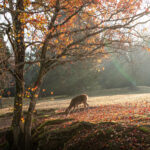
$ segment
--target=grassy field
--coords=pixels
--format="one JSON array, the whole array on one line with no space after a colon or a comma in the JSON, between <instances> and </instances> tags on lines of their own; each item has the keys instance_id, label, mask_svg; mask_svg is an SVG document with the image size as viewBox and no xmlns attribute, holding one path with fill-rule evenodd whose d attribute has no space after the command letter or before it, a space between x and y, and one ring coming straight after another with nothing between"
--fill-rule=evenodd
<instances>
[{"instance_id":1,"label":"grassy field","mask_svg":"<svg viewBox=\"0 0 150 150\"><path fill-rule=\"evenodd\" d=\"M88 104L89 104L91 108L98 107L106 107L112 106L112 108L110 107L110 109L114 110L114 107L117 111L118 110L117 105L120 105L120 107L126 107L123 109L127 109L130 105L130 102L133 106L135 103L139 105L140 105L140 103L148 105L150 104L150 92L150 87L138 87L138 90L134 91L129 89L130 88L125 88L119 89L121 88L116 89L112 89L97 91L89 93L87 94L89 95ZM36 107L37 112L38 111L54 109L59 112L63 112L64 110L69 104L72 97L68 97L64 95L62 96L57 96L42 98L38 99ZM12 116L13 108L13 98L3 98L2 103L4 108L0 109L0 128L4 127L4 124L8 124L10 123L5 123L5 119L7 122L11 122L8 120L11 120ZM29 99L25 99L24 102L23 110L26 111L28 107L29 101Z\"/></svg>"},{"instance_id":2,"label":"grassy field","mask_svg":"<svg viewBox=\"0 0 150 150\"><path fill-rule=\"evenodd\" d=\"M137 88L139 89L137 90L132 90L129 88L124 88L108 89L104 90L90 91L84 93L86 93L90 96L89 97L88 103L92 106L94 106L102 104L108 104L121 103L128 102L139 101L144 100L149 101L150 97L150 87L141 86ZM43 109L56 108L58 109L67 107L70 101L73 96L70 96L63 95L59 96L54 96L43 98L39 98L37 101L36 109L40 110ZM13 104L14 98L12 97L8 97L10 98L2 98L3 109L0 109L0 115L13 111ZM27 110L29 102L29 99L25 98L23 104L24 102L24 110Z\"/></svg>"},{"instance_id":3,"label":"grassy field","mask_svg":"<svg viewBox=\"0 0 150 150\"><path fill-rule=\"evenodd\" d=\"M94 147L93 143L97 144L95 150L107 149L122 150L132 149L139 150L150 150L150 87L138 87L138 91L132 91L128 88L120 89L103 90L103 91L92 93L87 93L90 95L88 100L89 108L85 110L83 110L82 106L67 116L64 113L65 108L69 105L71 97L55 97L43 98L38 100L36 108L37 112L34 116L33 125L34 128L33 133L33 143L41 149L62 149L66 150L81 149L88 145L90 150ZM12 98L3 100L4 108L0 110L0 129L6 128L10 126L12 118L12 113L13 99ZM23 108L25 113L28 106L28 99L24 100L25 105ZM88 141L90 144L87 143L87 139Z\"/></svg>"}]
</instances>

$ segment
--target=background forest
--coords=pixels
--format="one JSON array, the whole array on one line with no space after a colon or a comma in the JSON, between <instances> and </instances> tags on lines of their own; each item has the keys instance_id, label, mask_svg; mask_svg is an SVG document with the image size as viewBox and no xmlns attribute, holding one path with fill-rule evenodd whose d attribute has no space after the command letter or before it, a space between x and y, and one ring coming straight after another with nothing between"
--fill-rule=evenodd
<instances>
[{"instance_id":1,"label":"background forest","mask_svg":"<svg viewBox=\"0 0 150 150\"><path fill-rule=\"evenodd\" d=\"M74 64L69 64L57 67L57 68L50 72L45 76L44 81L41 88L41 96L47 96L51 95L51 91L52 91L57 95L61 95L65 93L67 95L78 94L86 92L91 91L95 92L96 90L98 91L102 89L119 88L125 87L144 86L150 86L150 82L149 78L150 74L150 68L148 67L150 63L150 53L146 51L136 50L132 51L134 52L129 52L125 54L127 55L113 54L113 55L110 59L106 59L102 62L101 63L96 61L93 62L93 60L89 61L73 63ZM26 76L27 84L29 84L25 86L29 87L31 82L33 81L36 76L36 66L29 70L30 73ZM31 79L31 75L32 73L32 77ZM51 83L49 84L46 83Z\"/></svg>"},{"instance_id":2,"label":"background forest","mask_svg":"<svg viewBox=\"0 0 150 150\"><path fill-rule=\"evenodd\" d=\"M41 86L40 97L48 96L53 95L72 95L87 92L91 94L94 92L93 95L97 91L99 92L103 89L120 88L125 87L134 88L137 86L150 86L150 82L149 78L150 74L150 69L148 64L150 64L150 54L148 51L139 49L138 48L128 52L124 52L124 54L116 53L110 55L108 60L107 58L101 62L99 60L81 61L63 65L55 68L47 74L44 78L43 83ZM37 75L38 69L40 67L36 64L29 68L26 64L27 70L25 74L25 80L26 86L27 91L35 80ZM5 91L3 95L7 97L10 90L10 96L14 96L15 88L13 85L13 78L11 84L8 84L4 91Z\"/></svg>"}]
</instances>

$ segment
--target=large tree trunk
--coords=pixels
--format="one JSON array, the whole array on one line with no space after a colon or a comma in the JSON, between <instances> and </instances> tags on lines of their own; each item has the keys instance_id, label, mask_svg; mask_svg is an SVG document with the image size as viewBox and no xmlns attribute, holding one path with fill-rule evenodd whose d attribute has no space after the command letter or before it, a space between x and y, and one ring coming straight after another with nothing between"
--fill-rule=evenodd
<instances>
[{"instance_id":1,"label":"large tree trunk","mask_svg":"<svg viewBox=\"0 0 150 150\"><path fill-rule=\"evenodd\" d=\"M17 66L15 70L16 76L16 94L14 100L14 109L12 125L13 133L14 146L13 147L14 150L21 150L21 143L22 137L21 139L23 130L22 127L22 120L23 122L22 116L23 118L22 113L22 109L24 93L24 65L20 65L18 68ZM18 63L19 65L19 63L24 61L24 57L20 57L25 55L24 54L23 52L21 56L20 54L17 58L16 56L16 67Z\"/></svg>"},{"instance_id":2,"label":"large tree trunk","mask_svg":"<svg viewBox=\"0 0 150 150\"><path fill-rule=\"evenodd\" d=\"M21 149L20 140L22 133L20 125L21 125L22 109L23 96L24 90L24 86L23 81L21 84L18 80L16 83L16 95L14 101L14 111L12 124L13 130L13 134L14 140L13 138L14 142L13 149L18 150L20 150Z\"/></svg>"},{"instance_id":3,"label":"large tree trunk","mask_svg":"<svg viewBox=\"0 0 150 150\"><path fill-rule=\"evenodd\" d=\"M22 108L23 99L24 95L24 71L25 55L25 51L24 34L24 28L23 24L20 19L20 17L22 14L21 10L22 12L24 9L24 1L22 0L17 0L16 3L16 9L19 11L15 13L12 13L13 24L14 28L14 34L15 36L13 48L15 57L15 66L14 71L12 71L15 77L16 83L16 93L14 101L14 109L12 125L13 133L14 147L12 147L16 150L21 150L21 144L20 140L22 140L21 135L22 134L21 127Z\"/></svg>"}]
</instances>

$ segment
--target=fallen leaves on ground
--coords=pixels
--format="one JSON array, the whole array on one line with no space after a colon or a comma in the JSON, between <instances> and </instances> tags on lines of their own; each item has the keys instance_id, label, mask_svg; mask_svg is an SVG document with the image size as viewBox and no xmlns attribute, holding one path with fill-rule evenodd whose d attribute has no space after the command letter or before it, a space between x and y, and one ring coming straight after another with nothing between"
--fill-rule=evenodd
<instances>
[{"instance_id":1,"label":"fallen leaves on ground","mask_svg":"<svg viewBox=\"0 0 150 150\"><path fill-rule=\"evenodd\" d=\"M69 118L74 118L75 120L82 121L86 121L94 123L105 122L118 122L123 124L138 125L138 126L143 125L150 124L150 103L146 101L142 101L142 102L133 103L129 103L108 105L102 105L95 107L92 108L92 107L86 110L80 112L76 111L75 113L71 113L69 116Z\"/></svg>"}]
</instances>

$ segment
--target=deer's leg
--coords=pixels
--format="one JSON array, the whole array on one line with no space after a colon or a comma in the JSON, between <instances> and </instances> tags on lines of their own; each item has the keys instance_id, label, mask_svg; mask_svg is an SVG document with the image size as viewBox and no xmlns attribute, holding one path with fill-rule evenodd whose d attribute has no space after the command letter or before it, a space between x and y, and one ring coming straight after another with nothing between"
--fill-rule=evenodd
<instances>
[{"instance_id":1,"label":"deer's leg","mask_svg":"<svg viewBox=\"0 0 150 150\"><path fill-rule=\"evenodd\" d=\"M65 112L66 112L67 115L69 115L69 114L71 110L71 109L72 108L68 107Z\"/></svg>"},{"instance_id":2,"label":"deer's leg","mask_svg":"<svg viewBox=\"0 0 150 150\"><path fill-rule=\"evenodd\" d=\"M75 107L74 105L72 112L76 111L75 110Z\"/></svg>"},{"instance_id":3,"label":"deer's leg","mask_svg":"<svg viewBox=\"0 0 150 150\"><path fill-rule=\"evenodd\" d=\"M86 106L89 107L89 105L90 104L86 103Z\"/></svg>"},{"instance_id":4,"label":"deer's leg","mask_svg":"<svg viewBox=\"0 0 150 150\"><path fill-rule=\"evenodd\" d=\"M77 110L79 110L79 105L76 105Z\"/></svg>"},{"instance_id":5,"label":"deer's leg","mask_svg":"<svg viewBox=\"0 0 150 150\"><path fill-rule=\"evenodd\" d=\"M79 105L76 105L78 112L80 112L81 111L79 107Z\"/></svg>"},{"instance_id":6,"label":"deer's leg","mask_svg":"<svg viewBox=\"0 0 150 150\"><path fill-rule=\"evenodd\" d=\"M84 111L86 107L86 103L84 103Z\"/></svg>"},{"instance_id":7,"label":"deer's leg","mask_svg":"<svg viewBox=\"0 0 150 150\"><path fill-rule=\"evenodd\" d=\"M89 105L86 103L84 103L84 110L85 110L87 106L87 109Z\"/></svg>"},{"instance_id":8,"label":"deer's leg","mask_svg":"<svg viewBox=\"0 0 150 150\"><path fill-rule=\"evenodd\" d=\"M86 103L87 107L87 111L89 109L89 105L90 104Z\"/></svg>"},{"instance_id":9,"label":"deer's leg","mask_svg":"<svg viewBox=\"0 0 150 150\"><path fill-rule=\"evenodd\" d=\"M71 109L69 109L68 114L69 115L71 111Z\"/></svg>"}]
</instances>

